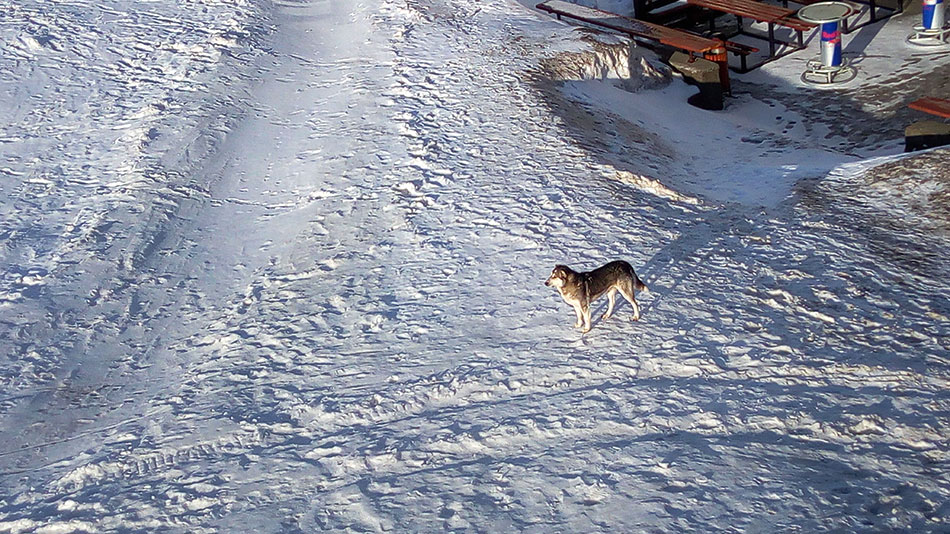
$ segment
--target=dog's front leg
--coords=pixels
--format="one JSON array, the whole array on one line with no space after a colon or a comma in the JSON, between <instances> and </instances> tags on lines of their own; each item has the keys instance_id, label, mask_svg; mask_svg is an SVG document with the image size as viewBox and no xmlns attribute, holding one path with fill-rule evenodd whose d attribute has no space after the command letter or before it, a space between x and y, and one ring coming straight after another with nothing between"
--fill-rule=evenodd
<instances>
[{"instance_id":1,"label":"dog's front leg","mask_svg":"<svg viewBox=\"0 0 950 534\"><path fill-rule=\"evenodd\" d=\"M581 327L583 323L583 316L582 309L580 305L575 305L573 306L575 313L576 317L575 328Z\"/></svg>"}]
</instances>

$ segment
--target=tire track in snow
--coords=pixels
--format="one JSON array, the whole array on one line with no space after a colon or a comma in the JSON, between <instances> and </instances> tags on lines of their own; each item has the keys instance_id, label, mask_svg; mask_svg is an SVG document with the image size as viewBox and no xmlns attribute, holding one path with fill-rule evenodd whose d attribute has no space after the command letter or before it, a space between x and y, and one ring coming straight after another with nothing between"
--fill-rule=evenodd
<instances>
[{"instance_id":1,"label":"tire track in snow","mask_svg":"<svg viewBox=\"0 0 950 534\"><path fill-rule=\"evenodd\" d=\"M51 482L49 489L63 495L73 494L88 486L98 486L117 483L121 484L123 480L134 480L138 483L164 475L173 470L187 470L190 464L216 464L240 461L241 457L254 450L267 445L265 438L255 431L242 433L234 433L218 440L202 441L171 448L163 447L154 452L136 453L134 447L128 452L113 460L83 464L71 469L63 477ZM126 435L108 440L112 444L120 443L125 439L132 441L132 436Z\"/></svg>"}]
</instances>

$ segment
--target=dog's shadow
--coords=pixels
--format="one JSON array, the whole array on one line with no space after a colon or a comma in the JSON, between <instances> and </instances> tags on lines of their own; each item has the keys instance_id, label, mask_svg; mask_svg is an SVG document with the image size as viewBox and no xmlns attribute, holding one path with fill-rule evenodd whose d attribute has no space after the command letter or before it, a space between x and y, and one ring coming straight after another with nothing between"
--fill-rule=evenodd
<instances>
[{"instance_id":1,"label":"dog's shadow","mask_svg":"<svg viewBox=\"0 0 950 534\"><path fill-rule=\"evenodd\" d=\"M623 321L631 323L644 323L643 316L644 304L638 300L641 311L641 317L636 321L632 320L633 308L626 300L618 298L611 315L607 320L603 319L603 313L607 310L608 303L606 302L597 305L596 309L592 309L591 318L591 331L597 325L606 321L607 324L618 321ZM622 317L625 310L631 315L627 317Z\"/></svg>"}]
</instances>

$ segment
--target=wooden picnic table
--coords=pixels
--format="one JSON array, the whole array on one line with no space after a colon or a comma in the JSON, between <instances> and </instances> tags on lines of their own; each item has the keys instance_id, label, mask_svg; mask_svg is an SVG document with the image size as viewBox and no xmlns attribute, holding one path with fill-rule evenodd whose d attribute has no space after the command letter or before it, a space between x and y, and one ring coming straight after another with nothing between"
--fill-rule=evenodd
<instances>
[{"instance_id":1,"label":"wooden picnic table","mask_svg":"<svg viewBox=\"0 0 950 534\"><path fill-rule=\"evenodd\" d=\"M583 22L601 26L628 35L647 39L688 52L699 54L705 54L723 48L723 42L718 39L707 38L684 31L584 6L561 0L548 0L536 5L538 9L555 14L559 19L563 16Z\"/></svg>"},{"instance_id":2,"label":"wooden picnic table","mask_svg":"<svg viewBox=\"0 0 950 534\"><path fill-rule=\"evenodd\" d=\"M537 9L555 14L558 19L565 17L625 34L633 38L644 39L687 52L691 55L699 55L718 64L720 69L720 81L723 91L727 94L731 92L727 52L733 53L741 57L742 72L746 71L746 56L759 50L756 48L715 38L708 38L682 30L632 18L560 0L547 0L536 5Z\"/></svg>"},{"instance_id":3,"label":"wooden picnic table","mask_svg":"<svg viewBox=\"0 0 950 534\"><path fill-rule=\"evenodd\" d=\"M689 4L697 5L703 7L752 19L761 22L775 22L786 17L794 15L795 11L787 8L765 4L756 0L687 0Z\"/></svg>"},{"instance_id":4,"label":"wooden picnic table","mask_svg":"<svg viewBox=\"0 0 950 534\"><path fill-rule=\"evenodd\" d=\"M796 30L798 38L798 49L804 48L802 32L816 26L796 18L795 11L787 8L765 4L755 0L687 0L688 4L736 16L739 23L739 33L755 35L743 32L742 19L747 18L760 22L766 23L768 27L769 57L776 58L776 39L774 29L776 24ZM782 43L787 45L791 43Z\"/></svg>"}]
</instances>

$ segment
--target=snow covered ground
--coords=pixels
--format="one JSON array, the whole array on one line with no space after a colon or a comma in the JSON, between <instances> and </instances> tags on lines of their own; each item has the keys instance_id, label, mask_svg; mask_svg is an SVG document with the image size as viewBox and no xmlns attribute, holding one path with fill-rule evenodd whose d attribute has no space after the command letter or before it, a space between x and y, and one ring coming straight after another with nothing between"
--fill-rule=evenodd
<instances>
[{"instance_id":1,"label":"snow covered ground","mask_svg":"<svg viewBox=\"0 0 950 534\"><path fill-rule=\"evenodd\" d=\"M950 297L947 226L924 209L946 192L945 150L904 165L892 140L874 160L828 125L808 123L796 109L742 91L724 113L699 112L683 102L691 90L679 80L631 95L607 80L550 79L540 65L564 54L595 55L570 27L514 2L307 0L4 2L0 17L0 117L0 532L442 532L946 532L950 527ZM644 318L635 324L626 305L585 335L572 328L573 313L542 281L556 262L588 269L618 257L629 260L652 290L641 298ZM774 84L795 70L777 63L745 83ZM912 64L945 69L949 60L929 56ZM895 35L912 20L890 20Z\"/></svg>"}]
</instances>

